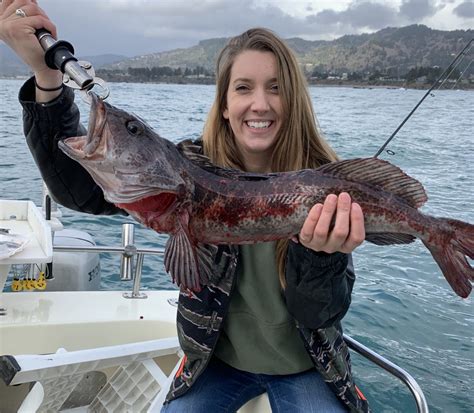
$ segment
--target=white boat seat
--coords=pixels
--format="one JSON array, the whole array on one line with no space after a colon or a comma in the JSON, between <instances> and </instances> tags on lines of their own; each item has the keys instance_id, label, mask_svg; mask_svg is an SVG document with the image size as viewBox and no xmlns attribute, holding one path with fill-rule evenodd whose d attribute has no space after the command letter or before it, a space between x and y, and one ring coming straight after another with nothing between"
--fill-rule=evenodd
<instances>
[{"instance_id":1,"label":"white boat seat","mask_svg":"<svg viewBox=\"0 0 474 413\"><path fill-rule=\"evenodd\" d=\"M95 411L112 412L125 411L159 413L163 404L172 380L180 366L182 354L177 337L68 352L60 348L55 354L6 356L0 357L0 370L6 383L11 386L27 383L33 384L18 410L18 413L67 412L74 413ZM72 405L66 402L76 393L81 393L77 385L83 381L94 372L102 372L99 377L104 379L95 389L97 394L87 395L90 399L87 405ZM268 396L264 394L250 401L237 412L240 413L271 412ZM155 359L175 354L177 362L172 370L166 374Z\"/></svg>"},{"instance_id":2,"label":"white boat seat","mask_svg":"<svg viewBox=\"0 0 474 413\"><path fill-rule=\"evenodd\" d=\"M68 352L61 350L54 354L38 355L3 356L0 360L0 370L5 381L10 386L25 383L35 383L22 403L18 412L44 412L67 411L61 409L64 403L75 390L79 382L90 372L105 371L108 378L88 406L84 406L84 411L151 411L152 404L157 407L160 400L164 400L171 381L179 365L179 361L174 369L166 374L154 359L170 355L176 355L176 360L182 356L177 337L149 341ZM80 411L74 408L74 412Z\"/></svg>"}]
</instances>

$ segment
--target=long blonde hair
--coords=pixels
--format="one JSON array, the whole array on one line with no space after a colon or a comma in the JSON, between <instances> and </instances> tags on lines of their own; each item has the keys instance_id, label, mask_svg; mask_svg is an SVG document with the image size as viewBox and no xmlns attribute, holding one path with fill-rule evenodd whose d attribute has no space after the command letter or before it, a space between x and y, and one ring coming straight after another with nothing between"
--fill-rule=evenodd
<instances>
[{"instance_id":1,"label":"long blonde hair","mask_svg":"<svg viewBox=\"0 0 474 413\"><path fill-rule=\"evenodd\" d=\"M227 95L233 63L240 53L249 50L274 53L277 64L277 82L282 105L282 111L285 115L272 154L272 172L280 172L319 167L323 164L336 160L337 156L322 135L316 119L305 79L292 51L284 42L270 30L263 28L253 28L231 39L219 54L216 67L216 96L203 131L204 152L215 164L244 170L243 162L229 122L222 115L227 106ZM276 255L280 284L285 288L285 264L289 240L278 240L276 250Z\"/></svg>"}]
</instances>

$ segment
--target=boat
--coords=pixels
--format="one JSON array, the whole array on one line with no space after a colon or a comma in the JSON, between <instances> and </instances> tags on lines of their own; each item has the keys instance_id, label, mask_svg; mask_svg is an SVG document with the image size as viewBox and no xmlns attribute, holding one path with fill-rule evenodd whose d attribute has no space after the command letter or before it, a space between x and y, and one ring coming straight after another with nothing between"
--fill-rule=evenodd
<instances>
[{"instance_id":1,"label":"boat","mask_svg":"<svg viewBox=\"0 0 474 413\"><path fill-rule=\"evenodd\" d=\"M176 315L178 290L139 290L144 255L163 254L163 249L142 248L135 242L133 224L122 224L122 245L110 246L97 246L89 234L76 229L64 229L61 222L61 211L53 205L46 190L42 206L38 207L32 201L0 199L0 228L30 237L23 250L0 261L0 286L3 290L9 274L13 273L12 285L17 292L0 292L0 388L1 412L160 412L170 384L180 366L183 355L176 334ZM349 336L343 336L349 347L402 381L408 388L415 400L418 412L428 412L427 402L420 387L410 374ZM121 262L120 279L130 281L130 291L107 291L99 289L100 253L116 253ZM264 394L250 401L240 409L238 413L271 412L268 397Z\"/></svg>"}]
</instances>

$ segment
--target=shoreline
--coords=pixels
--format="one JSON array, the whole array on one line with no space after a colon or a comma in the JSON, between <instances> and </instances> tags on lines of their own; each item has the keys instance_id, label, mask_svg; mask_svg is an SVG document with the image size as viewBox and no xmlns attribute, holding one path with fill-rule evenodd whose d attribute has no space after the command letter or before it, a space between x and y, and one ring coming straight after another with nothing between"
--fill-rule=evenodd
<instances>
[{"instance_id":1,"label":"shoreline","mask_svg":"<svg viewBox=\"0 0 474 413\"><path fill-rule=\"evenodd\" d=\"M347 81L338 79L332 80L321 80L307 79L308 86L313 87L347 87L365 89L376 89L380 88L391 89L402 89L425 90L429 89L434 85L430 84L407 83L403 81L392 81L388 82L380 81ZM197 78L175 77L153 81L142 81L135 79L112 79L105 76L102 78L108 83L125 83L148 84L166 84L189 85L215 85L215 79L208 77ZM446 83L438 90L460 90L467 91L474 90L474 83L463 83L459 82L455 84L451 83ZM0 79L11 80L26 80L30 77L29 75L13 76L4 76L0 75ZM101 77L100 72L97 77Z\"/></svg>"}]
</instances>

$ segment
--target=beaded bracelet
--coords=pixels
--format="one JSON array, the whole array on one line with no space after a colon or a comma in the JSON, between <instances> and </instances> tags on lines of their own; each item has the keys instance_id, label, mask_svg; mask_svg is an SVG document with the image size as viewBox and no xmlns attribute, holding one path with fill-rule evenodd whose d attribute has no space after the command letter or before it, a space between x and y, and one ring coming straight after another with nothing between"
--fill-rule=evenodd
<instances>
[{"instance_id":1,"label":"beaded bracelet","mask_svg":"<svg viewBox=\"0 0 474 413\"><path fill-rule=\"evenodd\" d=\"M62 83L60 86L53 88L47 88L41 87L37 82L35 77L34 81L35 87L42 91L49 92L57 91L62 89L64 85Z\"/></svg>"}]
</instances>

